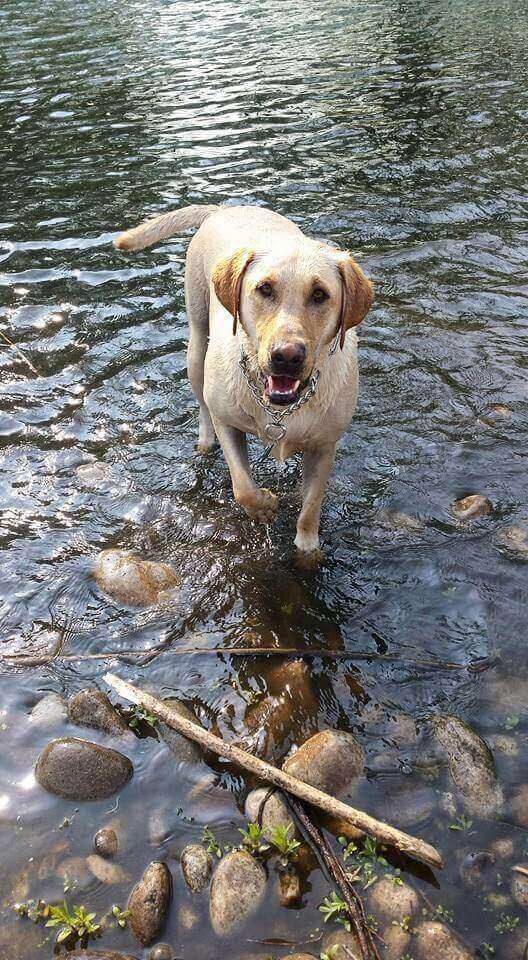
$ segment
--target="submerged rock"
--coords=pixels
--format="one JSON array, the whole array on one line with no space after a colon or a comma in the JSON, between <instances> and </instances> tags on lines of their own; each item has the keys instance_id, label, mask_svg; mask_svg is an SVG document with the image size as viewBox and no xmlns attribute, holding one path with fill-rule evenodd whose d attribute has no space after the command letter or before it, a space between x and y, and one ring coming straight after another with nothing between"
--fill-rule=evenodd
<instances>
[{"instance_id":1,"label":"submerged rock","mask_svg":"<svg viewBox=\"0 0 528 960\"><path fill-rule=\"evenodd\" d=\"M503 794L497 778L493 756L487 744L470 726L454 716L445 716L434 719L434 736L445 750L449 763L449 768L452 779L468 812L474 816L488 817L498 813L503 804Z\"/></svg>"},{"instance_id":2,"label":"submerged rock","mask_svg":"<svg viewBox=\"0 0 528 960\"><path fill-rule=\"evenodd\" d=\"M383 923L395 922L400 923L405 916L413 919L419 914L420 904L418 894L407 883L395 884L390 877L383 877L371 889L369 899L369 908L373 915Z\"/></svg>"},{"instance_id":3,"label":"submerged rock","mask_svg":"<svg viewBox=\"0 0 528 960\"><path fill-rule=\"evenodd\" d=\"M493 507L491 501L485 496L476 494L467 496L454 502L451 507L452 512L458 519L470 519L480 517L491 514Z\"/></svg>"},{"instance_id":4,"label":"submerged rock","mask_svg":"<svg viewBox=\"0 0 528 960\"><path fill-rule=\"evenodd\" d=\"M286 908L298 906L301 898L301 886L299 874L295 870L290 869L279 874L278 885L278 894L280 905Z\"/></svg>"},{"instance_id":5,"label":"submerged rock","mask_svg":"<svg viewBox=\"0 0 528 960\"><path fill-rule=\"evenodd\" d=\"M144 946L149 946L161 931L164 925L169 907L172 893L171 875L165 863L159 862L152 862L146 869L139 881L132 890L128 903L130 929L138 942Z\"/></svg>"},{"instance_id":6,"label":"submerged rock","mask_svg":"<svg viewBox=\"0 0 528 960\"><path fill-rule=\"evenodd\" d=\"M123 603L134 605L147 605L172 596L180 583L180 578L169 564L142 560L124 550L116 549L109 549L101 552L96 561L94 571L95 580L102 591Z\"/></svg>"},{"instance_id":7,"label":"submerged rock","mask_svg":"<svg viewBox=\"0 0 528 960\"><path fill-rule=\"evenodd\" d=\"M432 788L426 783L407 778L404 782L392 787L390 793L384 798L383 807L383 817L398 827L403 829L425 822L434 812L437 805L437 798Z\"/></svg>"},{"instance_id":8,"label":"submerged rock","mask_svg":"<svg viewBox=\"0 0 528 960\"><path fill-rule=\"evenodd\" d=\"M178 924L179 936L185 936L196 927L200 920L199 915L194 906L188 903L182 903L178 915Z\"/></svg>"},{"instance_id":9,"label":"submerged rock","mask_svg":"<svg viewBox=\"0 0 528 960\"><path fill-rule=\"evenodd\" d=\"M505 837L495 840L490 846L490 851L495 858L505 860L512 859L515 852L515 843L511 837Z\"/></svg>"},{"instance_id":10,"label":"submerged rock","mask_svg":"<svg viewBox=\"0 0 528 960\"><path fill-rule=\"evenodd\" d=\"M93 839L93 846L96 853L103 857L111 858L116 855L118 848L118 838L116 833L111 827L102 827L95 835Z\"/></svg>"},{"instance_id":11,"label":"submerged rock","mask_svg":"<svg viewBox=\"0 0 528 960\"><path fill-rule=\"evenodd\" d=\"M413 939L413 955L416 955L416 960L473 960L473 951L468 949L451 929L439 922L433 921L426 921L416 927Z\"/></svg>"},{"instance_id":12,"label":"submerged rock","mask_svg":"<svg viewBox=\"0 0 528 960\"><path fill-rule=\"evenodd\" d=\"M201 844L188 844L181 853L181 865L184 878L186 883L190 890L197 893L202 891L208 886L213 866L213 857Z\"/></svg>"},{"instance_id":13,"label":"submerged rock","mask_svg":"<svg viewBox=\"0 0 528 960\"><path fill-rule=\"evenodd\" d=\"M263 899L266 886L266 874L264 868L246 851L235 851L227 855L219 862L212 879L210 898L210 916L213 929L218 936L229 936L245 923L258 909Z\"/></svg>"},{"instance_id":14,"label":"submerged rock","mask_svg":"<svg viewBox=\"0 0 528 960\"><path fill-rule=\"evenodd\" d=\"M202 757L202 750L199 745L162 722L158 722L157 727L160 737L166 744L174 755L180 762L191 763L197 763L201 761ZM163 701L166 705L170 707L180 716L200 726L199 722L191 710L184 704L174 698L169 698Z\"/></svg>"},{"instance_id":15,"label":"submerged rock","mask_svg":"<svg viewBox=\"0 0 528 960\"><path fill-rule=\"evenodd\" d=\"M317 700L311 672L307 664L301 660L291 660L276 666L269 668L266 674L266 680L268 693L273 696L287 695L294 710L302 709L305 713L314 713L317 709Z\"/></svg>"},{"instance_id":16,"label":"submerged rock","mask_svg":"<svg viewBox=\"0 0 528 960\"><path fill-rule=\"evenodd\" d=\"M107 696L103 692L93 689L87 689L79 692L68 700L68 717L72 723L97 729L116 737L133 735L125 720L114 707Z\"/></svg>"},{"instance_id":17,"label":"submerged rock","mask_svg":"<svg viewBox=\"0 0 528 960\"><path fill-rule=\"evenodd\" d=\"M352 734L337 730L328 729L320 732L309 739L290 757L283 763L283 769L288 773L328 793L335 795L341 793L352 785L362 773L364 761L362 748Z\"/></svg>"},{"instance_id":18,"label":"submerged rock","mask_svg":"<svg viewBox=\"0 0 528 960\"><path fill-rule=\"evenodd\" d=\"M86 890L93 882L93 875L89 869L86 859L82 857L68 857L59 864L56 869L56 873L59 878L71 888L78 892Z\"/></svg>"},{"instance_id":19,"label":"submerged rock","mask_svg":"<svg viewBox=\"0 0 528 960\"><path fill-rule=\"evenodd\" d=\"M268 787L254 789L248 794L245 804L245 814L248 821L261 824L262 831L266 840L270 841L272 834L277 827L287 827L291 824L290 834L291 840L298 835L292 814L279 792L270 792Z\"/></svg>"},{"instance_id":20,"label":"submerged rock","mask_svg":"<svg viewBox=\"0 0 528 960\"><path fill-rule=\"evenodd\" d=\"M411 933L398 924L390 923L392 924L382 929L381 933L381 937L385 944L385 946L382 954L383 960L402 960L408 950L411 940Z\"/></svg>"},{"instance_id":21,"label":"submerged rock","mask_svg":"<svg viewBox=\"0 0 528 960\"><path fill-rule=\"evenodd\" d=\"M63 798L73 800L100 800L108 798L123 788L133 775L133 767L131 761L119 752L84 740L72 738L64 738L51 741L43 750L36 764L35 775L38 782L45 790Z\"/></svg>"},{"instance_id":22,"label":"submerged rock","mask_svg":"<svg viewBox=\"0 0 528 960\"><path fill-rule=\"evenodd\" d=\"M513 796L510 803L512 818L517 825L528 829L528 784L524 784L519 787Z\"/></svg>"},{"instance_id":23,"label":"submerged rock","mask_svg":"<svg viewBox=\"0 0 528 960\"><path fill-rule=\"evenodd\" d=\"M236 744L258 756L272 759L281 748L286 739L290 736L296 717L296 712L292 707L291 697L285 693L279 696L265 696L259 703L250 705L246 710L244 721L246 732L235 741Z\"/></svg>"},{"instance_id":24,"label":"submerged rock","mask_svg":"<svg viewBox=\"0 0 528 960\"><path fill-rule=\"evenodd\" d=\"M468 853L463 859L460 865L459 871L462 881L468 888L478 890L490 889L495 886L497 878L496 863L496 859L491 850L481 850Z\"/></svg>"},{"instance_id":25,"label":"submerged rock","mask_svg":"<svg viewBox=\"0 0 528 960\"><path fill-rule=\"evenodd\" d=\"M92 854L87 857L87 863L88 867L94 876L103 883L110 885L120 884L127 881L131 878L120 865L112 863L97 854Z\"/></svg>"},{"instance_id":26,"label":"submerged rock","mask_svg":"<svg viewBox=\"0 0 528 960\"><path fill-rule=\"evenodd\" d=\"M67 708L66 701L58 694L51 692L42 698L32 709L29 715L29 720L33 723L44 728L48 728L59 725L67 720Z\"/></svg>"}]
</instances>

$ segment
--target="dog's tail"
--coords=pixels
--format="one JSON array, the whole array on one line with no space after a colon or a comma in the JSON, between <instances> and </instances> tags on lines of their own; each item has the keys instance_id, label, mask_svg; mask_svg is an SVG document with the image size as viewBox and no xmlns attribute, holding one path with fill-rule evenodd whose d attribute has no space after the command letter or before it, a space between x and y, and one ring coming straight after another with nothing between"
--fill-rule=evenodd
<instances>
[{"instance_id":1,"label":"dog's tail","mask_svg":"<svg viewBox=\"0 0 528 960\"><path fill-rule=\"evenodd\" d=\"M147 221L134 228L128 230L120 234L113 243L115 247L122 250L133 251L142 249L176 234L192 228L197 228L214 212L219 208L215 205L191 205L178 210L169 212Z\"/></svg>"}]
</instances>

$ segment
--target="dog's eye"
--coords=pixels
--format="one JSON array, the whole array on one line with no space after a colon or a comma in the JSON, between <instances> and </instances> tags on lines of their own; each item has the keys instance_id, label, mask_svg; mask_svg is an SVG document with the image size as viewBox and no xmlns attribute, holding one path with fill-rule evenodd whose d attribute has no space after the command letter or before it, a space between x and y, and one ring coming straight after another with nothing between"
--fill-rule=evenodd
<instances>
[{"instance_id":1,"label":"dog's eye","mask_svg":"<svg viewBox=\"0 0 528 960\"><path fill-rule=\"evenodd\" d=\"M328 299L328 295L325 290L317 286L312 293L312 301L317 304L321 303Z\"/></svg>"},{"instance_id":2,"label":"dog's eye","mask_svg":"<svg viewBox=\"0 0 528 960\"><path fill-rule=\"evenodd\" d=\"M269 282L265 282L257 287L258 292L265 298L270 298L273 294L273 287Z\"/></svg>"}]
</instances>

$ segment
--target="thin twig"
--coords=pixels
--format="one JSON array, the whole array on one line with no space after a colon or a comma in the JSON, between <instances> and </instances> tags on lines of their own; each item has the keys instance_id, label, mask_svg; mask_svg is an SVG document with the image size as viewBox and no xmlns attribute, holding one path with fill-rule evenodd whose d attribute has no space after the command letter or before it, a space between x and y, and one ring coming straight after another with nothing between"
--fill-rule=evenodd
<instances>
[{"instance_id":1,"label":"thin twig","mask_svg":"<svg viewBox=\"0 0 528 960\"><path fill-rule=\"evenodd\" d=\"M380 956L374 941L366 919L362 899L354 888L319 827L312 820L308 814L302 802L290 795L285 795L285 799L295 814L308 837L318 856L330 876L332 881L339 889L347 906L352 927L358 942L363 960L380 960Z\"/></svg>"},{"instance_id":2,"label":"thin twig","mask_svg":"<svg viewBox=\"0 0 528 960\"><path fill-rule=\"evenodd\" d=\"M460 664L442 661L401 658L397 654L389 655L365 651L356 651L352 652L317 649L313 650L290 648L226 647L210 648L180 647L171 649L170 653L177 656L183 655L244 656L252 657L267 656L306 658L317 658L335 660L390 662L427 669L467 671L471 673L479 673L495 665L498 661L492 658L485 658L465 664ZM51 653L37 658L30 654L4 654L0 659L21 663L27 666L44 665L56 659L64 661L102 660L111 658L122 659L129 657L149 658L167 649L167 642L152 647L142 650L105 651L97 653L56 655Z\"/></svg>"},{"instance_id":3,"label":"thin twig","mask_svg":"<svg viewBox=\"0 0 528 960\"><path fill-rule=\"evenodd\" d=\"M40 373L34 365L18 346L12 341L10 339L4 332L0 330L0 336L21 358L28 366L31 370L38 378L43 379L42 375Z\"/></svg>"}]
</instances>

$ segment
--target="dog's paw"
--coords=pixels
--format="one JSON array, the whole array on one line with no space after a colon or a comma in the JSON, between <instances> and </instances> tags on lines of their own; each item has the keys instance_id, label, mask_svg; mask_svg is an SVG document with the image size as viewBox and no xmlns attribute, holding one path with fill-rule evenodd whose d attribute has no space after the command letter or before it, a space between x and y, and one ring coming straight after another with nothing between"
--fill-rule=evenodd
<instances>
[{"instance_id":1,"label":"dog's paw","mask_svg":"<svg viewBox=\"0 0 528 960\"><path fill-rule=\"evenodd\" d=\"M315 553L319 547L319 538L318 533L306 530L299 530L298 528L294 543L297 549L301 553L308 554Z\"/></svg>"},{"instance_id":2,"label":"dog's paw","mask_svg":"<svg viewBox=\"0 0 528 960\"><path fill-rule=\"evenodd\" d=\"M262 524L269 524L273 523L276 517L278 504L278 499L272 492L265 488L257 488L245 494L237 500L241 504L250 518Z\"/></svg>"},{"instance_id":3,"label":"dog's paw","mask_svg":"<svg viewBox=\"0 0 528 960\"><path fill-rule=\"evenodd\" d=\"M199 440L195 447L197 454L202 455L206 455L214 451L218 446L218 442L215 437L211 440Z\"/></svg>"}]
</instances>

